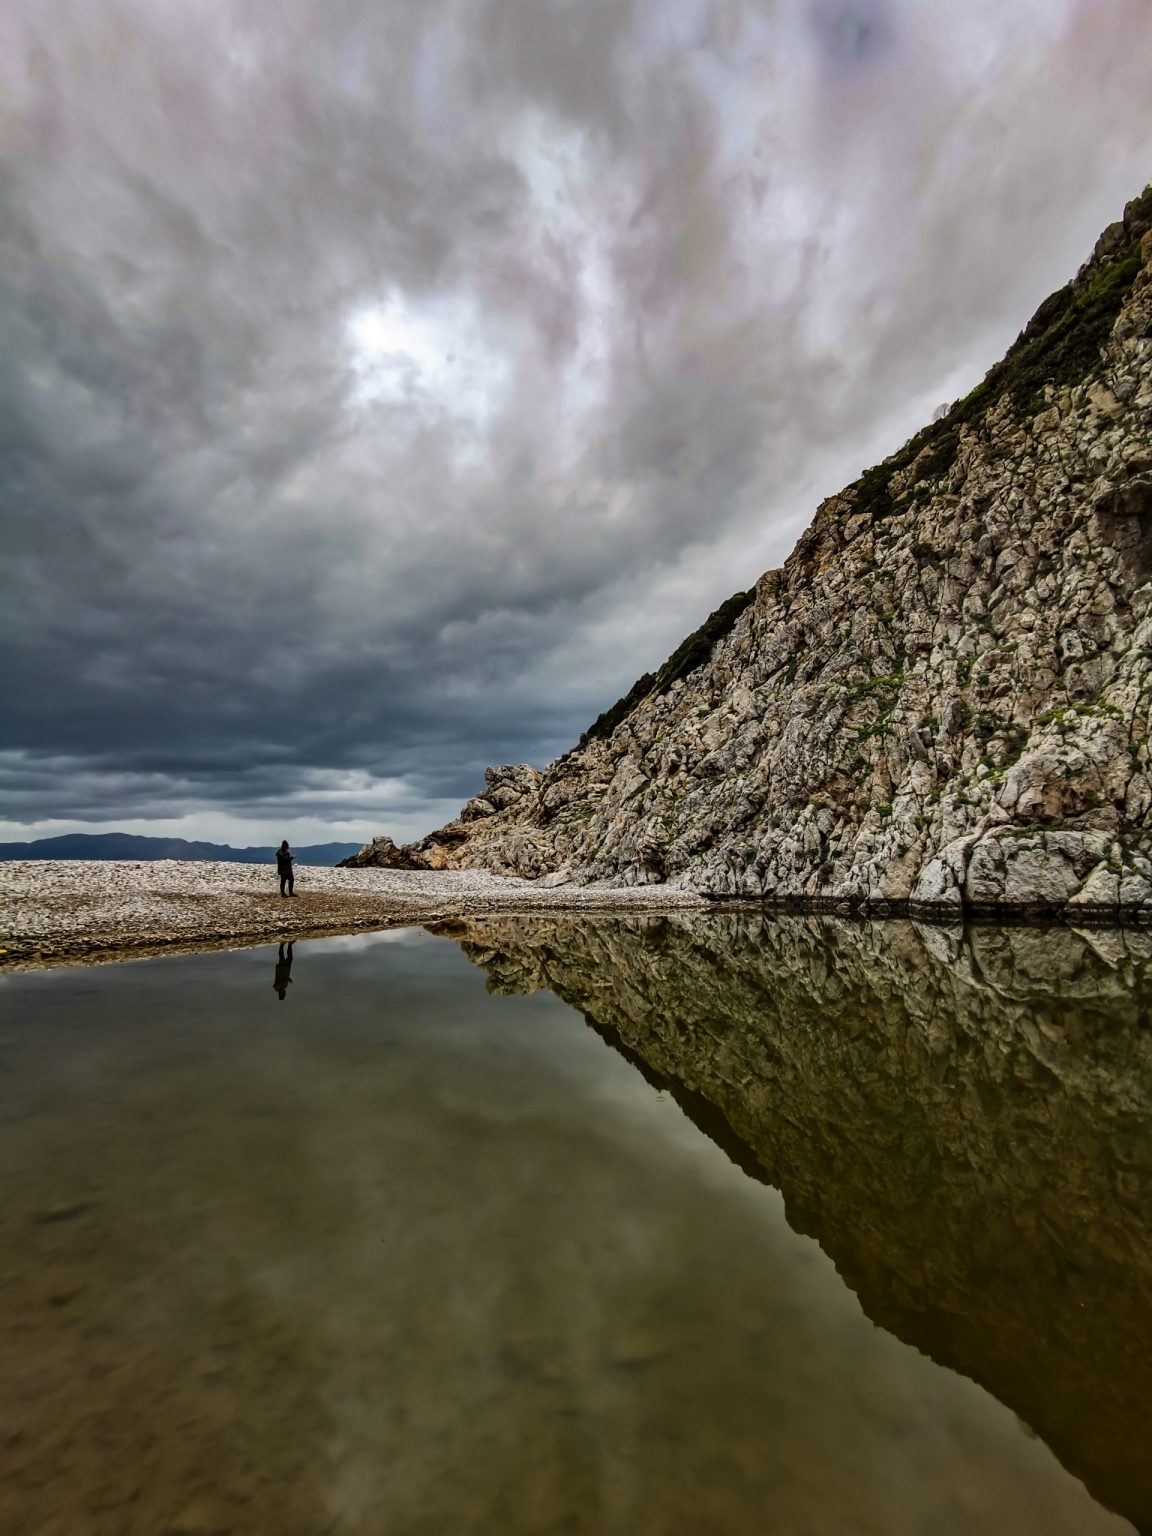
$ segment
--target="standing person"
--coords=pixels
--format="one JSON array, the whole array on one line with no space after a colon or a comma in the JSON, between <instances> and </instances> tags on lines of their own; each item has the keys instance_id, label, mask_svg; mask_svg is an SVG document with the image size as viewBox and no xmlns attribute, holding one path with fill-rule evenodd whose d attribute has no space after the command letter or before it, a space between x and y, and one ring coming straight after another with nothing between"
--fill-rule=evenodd
<instances>
[{"instance_id":1,"label":"standing person","mask_svg":"<svg viewBox=\"0 0 1152 1536\"><path fill-rule=\"evenodd\" d=\"M294 876L293 872L294 856L289 847L288 841L284 839L277 853L277 864L280 881L280 896L294 896Z\"/></svg>"}]
</instances>

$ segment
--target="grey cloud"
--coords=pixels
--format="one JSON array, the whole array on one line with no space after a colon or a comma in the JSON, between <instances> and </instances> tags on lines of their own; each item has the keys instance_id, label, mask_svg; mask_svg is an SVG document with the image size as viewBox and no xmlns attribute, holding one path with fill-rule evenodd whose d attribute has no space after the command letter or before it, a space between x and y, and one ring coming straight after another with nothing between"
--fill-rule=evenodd
<instances>
[{"instance_id":1,"label":"grey cloud","mask_svg":"<svg viewBox=\"0 0 1152 1536\"><path fill-rule=\"evenodd\" d=\"M1144 178L1152 121L1134 62L1152 29L1138 0L1109 0L1085 51L1078 5L911 4L911 0L636 0L578 5L507 0L173 7L134 0L43 7L15 0L0 36L0 498L5 551L0 636L6 660L0 739L18 777L0 781L13 816L109 817L330 802L318 784L399 782L405 806L469 794L488 760L547 760L716 604L721 571L749 581L795 530L797 485L846 475L912 425L914 404L955 376L977 377ZM347 805L389 804L348 787ZM1025 12L1035 60L1018 49Z\"/></svg>"},{"instance_id":2,"label":"grey cloud","mask_svg":"<svg viewBox=\"0 0 1152 1536\"><path fill-rule=\"evenodd\" d=\"M833 65L854 68L869 65L885 56L894 45L895 32L888 6L872 0L819 0L810 8L813 31L822 52Z\"/></svg>"}]
</instances>

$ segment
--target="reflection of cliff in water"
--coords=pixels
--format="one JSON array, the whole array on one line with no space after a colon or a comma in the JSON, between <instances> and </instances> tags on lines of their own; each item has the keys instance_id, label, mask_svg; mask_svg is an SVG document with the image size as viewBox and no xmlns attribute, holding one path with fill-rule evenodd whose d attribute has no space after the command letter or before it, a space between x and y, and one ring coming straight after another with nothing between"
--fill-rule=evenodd
<instances>
[{"instance_id":1,"label":"reflection of cliff in water","mask_svg":"<svg viewBox=\"0 0 1152 1536\"><path fill-rule=\"evenodd\" d=\"M829 919L685 916L560 922L546 918L498 918L445 925L501 993L550 988L678 1098L687 1111L750 1172L782 1189L792 1226L819 1239L873 1321L983 1384L1033 1428L1102 1502L1152 1532L1152 1460L1148 1453L1152 1387L1152 1043L1145 1010L1152 983L1152 935L1011 929L932 930L901 921L867 926Z\"/></svg>"}]
</instances>

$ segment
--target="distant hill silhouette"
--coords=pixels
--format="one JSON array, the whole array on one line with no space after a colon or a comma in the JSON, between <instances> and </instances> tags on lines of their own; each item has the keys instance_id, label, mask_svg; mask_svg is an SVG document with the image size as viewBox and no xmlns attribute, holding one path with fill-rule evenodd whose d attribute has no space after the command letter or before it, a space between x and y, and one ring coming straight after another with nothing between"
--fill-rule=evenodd
<instances>
[{"instance_id":1,"label":"distant hill silhouette","mask_svg":"<svg viewBox=\"0 0 1152 1536\"><path fill-rule=\"evenodd\" d=\"M245 863L266 863L275 860L275 848L271 846L239 848L207 842L116 833L100 834L68 834L26 842L0 843L0 860L127 860L148 861L166 859L188 861L219 861ZM358 851L359 843L334 842L292 849L298 865L333 866Z\"/></svg>"}]
</instances>

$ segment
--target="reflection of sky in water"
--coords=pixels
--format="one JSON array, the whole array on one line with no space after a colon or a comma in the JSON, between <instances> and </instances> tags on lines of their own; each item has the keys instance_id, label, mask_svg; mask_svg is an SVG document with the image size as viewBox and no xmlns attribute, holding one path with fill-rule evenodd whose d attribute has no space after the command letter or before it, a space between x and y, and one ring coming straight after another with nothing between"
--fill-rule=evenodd
<instances>
[{"instance_id":1,"label":"reflection of sky in water","mask_svg":"<svg viewBox=\"0 0 1152 1536\"><path fill-rule=\"evenodd\" d=\"M0 1087L0 1167L18 1171L0 1214L0 1303L16 1327L0 1331L0 1379L17 1385L0 1403L0 1434L20 1435L15 1475L0 1486L0 1529L86 1529L89 1508L110 1511L108 1530L276 1530L277 1536L400 1533L740 1536L773 1528L841 1536L985 1536L1112 1536L1123 1532L1002 1405L872 1324L815 1243L788 1228L780 1195L747 1177L554 995L495 996L453 943L408 930L402 936L296 943L290 998L281 1006L268 986L278 951L267 948L8 978Z\"/></svg>"}]
</instances>

